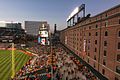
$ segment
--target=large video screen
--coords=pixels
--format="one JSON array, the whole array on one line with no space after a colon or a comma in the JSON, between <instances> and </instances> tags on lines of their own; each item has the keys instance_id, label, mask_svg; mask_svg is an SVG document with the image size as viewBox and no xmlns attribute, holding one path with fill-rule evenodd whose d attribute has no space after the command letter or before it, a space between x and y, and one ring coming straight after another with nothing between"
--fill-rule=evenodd
<instances>
[{"instance_id":1,"label":"large video screen","mask_svg":"<svg viewBox=\"0 0 120 80\"><path fill-rule=\"evenodd\" d=\"M41 31L39 32L40 36L41 37L48 37L48 31Z\"/></svg>"}]
</instances>

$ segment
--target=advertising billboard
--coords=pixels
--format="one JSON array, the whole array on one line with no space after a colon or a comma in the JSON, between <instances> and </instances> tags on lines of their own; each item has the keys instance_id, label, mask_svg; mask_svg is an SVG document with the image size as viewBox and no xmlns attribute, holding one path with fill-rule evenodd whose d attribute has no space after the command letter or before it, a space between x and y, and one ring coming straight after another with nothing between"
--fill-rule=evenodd
<instances>
[{"instance_id":1,"label":"advertising billboard","mask_svg":"<svg viewBox=\"0 0 120 80\"><path fill-rule=\"evenodd\" d=\"M41 43L41 40L39 35L38 38L38 43Z\"/></svg>"},{"instance_id":2,"label":"advertising billboard","mask_svg":"<svg viewBox=\"0 0 120 80\"><path fill-rule=\"evenodd\" d=\"M46 43L45 38L41 38L41 44L44 45L45 45L45 41Z\"/></svg>"},{"instance_id":3,"label":"advertising billboard","mask_svg":"<svg viewBox=\"0 0 120 80\"><path fill-rule=\"evenodd\" d=\"M67 36L65 36L65 44L67 44Z\"/></svg>"},{"instance_id":4,"label":"advertising billboard","mask_svg":"<svg viewBox=\"0 0 120 80\"><path fill-rule=\"evenodd\" d=\"M83 51L86 52L86 40L84 40L83 45Z\"/></svg>"}]
</instances>

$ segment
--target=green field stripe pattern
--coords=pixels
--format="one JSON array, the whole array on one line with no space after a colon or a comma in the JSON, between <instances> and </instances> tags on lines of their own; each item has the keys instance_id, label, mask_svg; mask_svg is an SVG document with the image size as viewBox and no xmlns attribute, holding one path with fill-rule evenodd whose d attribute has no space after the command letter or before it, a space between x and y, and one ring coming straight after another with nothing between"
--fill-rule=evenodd
<instances>
[{"instance_id":1,"label":"green field stripe pattern","mask_svg":"<svg viewBox=\"0 0 120 80\"><path fill-rule=\"evenodd\" d=\"M7 80L11 78L11 59L12 55L11 57L11 51L7 50L0 50L0 80ZM15 72L18 72L30 58L31 57L23 53L18 51L19 50L15 50Z\"/></svg>"},{"instance_id":2,"label":"green field stripe pattern","mask_svg":"<svg viewBox=\"0 0 120 80\"><path fill-rule=\"evenodd\" d=\"M29 56L25 55L27 56L25 56L21 59L24 59L17 65L20 67L16 67L16 71L20 71L18 70L23 67L25 63L29 60Z\"/></svg>"}]
</instances>

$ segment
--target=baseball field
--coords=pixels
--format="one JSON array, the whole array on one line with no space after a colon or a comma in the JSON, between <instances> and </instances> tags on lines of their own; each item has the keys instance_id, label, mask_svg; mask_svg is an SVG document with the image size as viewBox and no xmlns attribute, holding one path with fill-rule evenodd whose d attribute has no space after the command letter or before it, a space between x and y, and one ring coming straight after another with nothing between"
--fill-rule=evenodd
<instances>
[{"instance_id":1,"label":"baseball field","mask_svg":"<svg viewBox=\"0 0 120 80\"><path fill-rule=\"evenodd\" d=\"M11 78L12 70L11 72L12 66L12 51L10 50L0 50L0 80L7 80ZM26 54L24 54L24 53L17 50L14 51L15 59L15 73L19 71L30 58L30 56Z\"/></svg>"}]
</instances>

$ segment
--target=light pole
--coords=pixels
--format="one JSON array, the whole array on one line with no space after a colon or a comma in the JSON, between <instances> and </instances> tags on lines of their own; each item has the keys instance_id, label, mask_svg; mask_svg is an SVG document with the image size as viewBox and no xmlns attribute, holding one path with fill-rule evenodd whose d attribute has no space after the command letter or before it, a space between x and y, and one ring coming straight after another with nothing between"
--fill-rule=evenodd
<instances>
[{"instance_id":1,"label":"light pole","mask_svg":"<svg viewBox=\"0 0 120 80\"><path fill-rule=\"evenodd\" d=\"M53 80L53 58L52 45L52 37L51 39L52 36L50 32L50 50L52 58L51 71L51 80Z\"/></svg>"}]
</instances>

